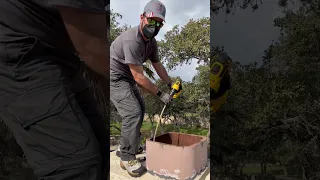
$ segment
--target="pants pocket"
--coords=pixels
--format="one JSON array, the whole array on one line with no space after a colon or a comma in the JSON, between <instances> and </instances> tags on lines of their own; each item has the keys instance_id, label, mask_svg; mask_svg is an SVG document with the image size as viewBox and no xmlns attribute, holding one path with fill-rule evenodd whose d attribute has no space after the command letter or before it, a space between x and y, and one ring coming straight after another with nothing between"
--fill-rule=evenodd
<instances>
[{"instance_id":1,"label":"pants pocket","mask_svg":"<svg viewBox=\"0 0 320 180\"><path fill-rule=\"evenodd\" d=\"M112 83L110 85L110 97L112 101L119 103L126 98L132 95L132 88L130 84L131 83L119 81L118 82Z\"/></svg>"},{"instance_id":2,"label":"pants pocket","mask_svg":"<svg viewBox=\"0 0 320 180\"><path fill-rule=\"evenodd\" d=\"M32 158L32 161L41 161L59 156L62 156L74 153L85 148L89 139L87 134L83 128L81 123L77 117L69 102L69 99L64 86L60 85L51 85L49 86L43 86L40 88L33 89L22 94L6 105L6 109L10 114L12 118L20 124L24 131L22 134L26 135L26 137L21 137L25 153L27 157Z\"/></svg>"},{"instance_id":3,"label":"pants pocket","mask_svg":"<svg viewBox=\"0 0 320 180\"><path fill-rule=\"evenodd\" d=\"M19 69L25 63L24 60L27 55L32 51L38 42L38 39L35 37L31 36L27 36L25 37L21 37L17 39L13 42L7 43L5 45L5 49L6 57L5 57L7 64L11 64L13 65L13 69Z\"/></svg>"}]
</instances>

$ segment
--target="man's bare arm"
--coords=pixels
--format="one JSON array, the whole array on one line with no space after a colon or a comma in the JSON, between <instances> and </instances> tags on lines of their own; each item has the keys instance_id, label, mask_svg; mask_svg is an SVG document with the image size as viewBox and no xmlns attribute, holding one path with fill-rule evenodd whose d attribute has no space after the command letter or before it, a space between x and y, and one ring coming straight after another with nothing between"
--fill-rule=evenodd
<instances>
[{"instance_id":1,"label":"man's bare arm","mask_svg":"<svg viewBox=\"0 0 320 180\"><path fill-rule=\"evenodd\" d=\"M78 53L80 58L84 60L89 67L94 71L106 77L110 76L109 75L109 70L110 66L109 59L109 47L107 37L106 14L90 13L83 10L62 6L56 6L59 10L67 30L75 48Z\"/></svg>"},{"instance_id":2,"label":"man's bare arm","mask_svg":"<svg viewBox=\"0 0 320 180\"><path fill-rule=\"evenodd\" d=\"M142 86L144 88L150 92L155 95L157 94L158 90L157 86L154 84L144 75L143 70L143 66L139 66L131 64L129 64L129 67L134 78L136 82Z\"/></svg>"},{"instance_id":3,"label":"man's bare arm","mask_svg":"<svg viewBox=\"0 0 320 180\"><path fill-rule=\"evenodd\" d=\"M172 82L172 81L168 75L167 71L166 70L162 64L163 63L158 62L156 63L152 63L153 66L160 78L167 84L171 84Z\"/></svg>"}]
</instances>

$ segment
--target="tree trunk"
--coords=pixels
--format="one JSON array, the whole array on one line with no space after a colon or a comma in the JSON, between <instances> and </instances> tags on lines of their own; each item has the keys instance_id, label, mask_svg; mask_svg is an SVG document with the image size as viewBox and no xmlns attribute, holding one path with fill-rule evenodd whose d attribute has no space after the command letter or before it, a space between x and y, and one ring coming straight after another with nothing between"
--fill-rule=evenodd
<instances>
[{"instance_id":1,"label":"tree trunk","mask_svg":"<svg viewBox=\"0 0 320 180\"><path fill-rule=\"evenodd\" d=\"M251 178L251 180L255 180L255 175L252 175Z\"/></svg>"},{"instance_id":2,"label":"tree trunk","mask_svg":"<svg viewBox=\"0 0 320 180\"><path fill-rule=\"evenodd\" d=\"M209 130L207 134L208 141L210 144L210 127L209 125Z\"/></svg>"},{"instance_id":3,"label":"tree trunk","mask_svg":"<svg viewBox=\"0 0 320 180\"><path fill-rule=\"evenodd\" d=\"M154 124L154 115L152 114L150 115L148 114L149 119L151 123L152 128L153 130Z\"/></svg>"},{"instance_id":4,"label":"tree trunk","mask_svg":"<svg viewBox=\"0 0 320 180\"><path fill-rule=\"evenodd\" d=\"M267 165L263 162L260 163L261 167L261 175L265 175L266 173L266 167Z\"/></svg>"},{"instance_id":5,"label":"tree trunk","mask_svg":"<svg viewBox=\"0 0 320 180\"><path fill-rule=\"evenodd\" d=\"M302 179L307 179L306 176L306 172L304 166L301 166L302 170Z\"/></svg>"},{"instance_id":6,"label":"tree trunk","mask_svg":"<svg viewBox=\"0 0 320 180\"><path fill-rule=\"evenodd\" d=\"M150 135L152 139L154 135L155 127L154 127L154 115L152 114L151 116L150 115L148 115L149 116L149 119L151 123L151 134ZM152 116L152 117L151 116Z\"/></svg>"},{"instance_id":7,"label":"tree trunk","mask_svg":"<svg viewBox=\"0 0 320 180\"><path fill-rule=\"evenodd\" d=\"M286 166L283 166L284 174L284 176L288 176L288 174Z\"/></svg>"}]
</instances>

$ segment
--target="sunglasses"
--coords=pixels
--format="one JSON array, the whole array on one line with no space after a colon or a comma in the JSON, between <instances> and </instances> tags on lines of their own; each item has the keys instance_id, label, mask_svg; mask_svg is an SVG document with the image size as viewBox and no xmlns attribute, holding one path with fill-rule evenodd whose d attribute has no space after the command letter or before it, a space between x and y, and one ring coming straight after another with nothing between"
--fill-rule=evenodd
<instances>
[{"instance_id":1,"label":"sunglasses","mask_svg":"<svg viewBox=\"0 0 320 180\"><path fill-rule=\"evenodd\" d=\"M143 16L147 18L147 20L148 24L153 25L159 28L161 28L163 25L163 23L155 20L146 16L146 15Z\"/></svg>"}]
</instances>

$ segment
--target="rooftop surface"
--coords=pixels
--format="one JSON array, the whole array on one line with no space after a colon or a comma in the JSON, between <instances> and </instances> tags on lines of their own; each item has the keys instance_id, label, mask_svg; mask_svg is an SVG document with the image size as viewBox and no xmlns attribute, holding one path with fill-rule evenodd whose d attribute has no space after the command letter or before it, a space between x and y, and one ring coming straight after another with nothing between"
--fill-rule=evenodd
<instances>
[{"instance_id":1,"label":"rooftop surface","mask_svg":"<svg viewBox=\"0 0 320 180\"><path fill-rule=\"evenodd\" d=\"M146 180L160 180L169 179L167 178L162 178L158 176L154 175L150 173L149 172L138 178L134 178L130 176L127 172L120 167L120 158L116 156L116 151L114 151L110 153L110 179L115 180L132 180L130 179L139 180L137 179ZM199 174L194 180L210 180L209 166L204 171ZM140 154L142 155L137 155L137 158L142 158L146 155L144 154ZM142 161L142 164L145 165L145 161Z\"/></svg>"}]
</instances>

